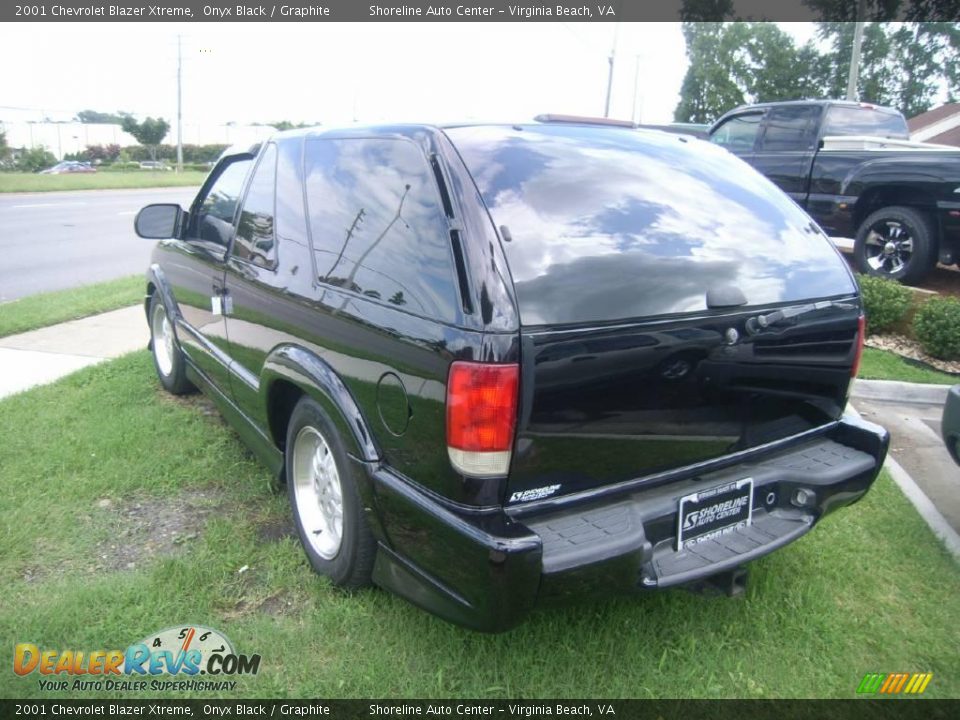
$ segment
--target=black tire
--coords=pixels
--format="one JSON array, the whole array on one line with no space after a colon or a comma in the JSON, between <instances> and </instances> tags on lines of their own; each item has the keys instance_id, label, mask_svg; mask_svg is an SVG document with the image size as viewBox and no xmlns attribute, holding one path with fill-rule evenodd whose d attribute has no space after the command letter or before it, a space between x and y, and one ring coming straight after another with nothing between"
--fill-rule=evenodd
<instances>
[{"instance_id":1,"label":"black tire","mask_svg":"<svg viewBox=\"0 0 960 720\"><path fill-rule=\"evenodd\" d=\"M148 321L151 333L151 348L156 372L162 386L171 394L180 395L191 393L196 389L186 376L186 362L174 332L172 323L167 316L166 309L160 297L155 293L150 300Z\"/></svg>"},{"instance_id":2,"label":"black tire","mask_svg":"<svg viewBox=\"0 0 960 720\"><path fill-rule=\"evenodd\" d=\"M291 509L300 541L310 564L317 573L329 578L335 585L348 589L356 589L370 584L376 552L376 541L369 528L353 473L354 469L348 458L342 441L332 421L318 403L309 397L304 397L294 407L287 430L285 459L286 481ZM337 471L341 504L341 528L339 546L325 548L320 546L336 534L320 528L330 528L326 522L317 523L318 513L326 519L322 500L324 496L316 488L324 483L314 478L313 483L304 479L302 464L298 469L294 464L305 462L304 458L317 456L328 457L316 443L316 435L321 438ZM310 502L314 495L318 500L316 509ZM298 455L299 443L308 443L301 447Z\"/></svg>"},{"instance_id":3,"label":"black tire","mask_svg":"<svg viewBox=\"0 0 960 720\"><path fill-rule=\"evenodd\" d=\"M870 214L861 224L856 235L854 250L855 261L858 271L867 274L897 280L906 284L917 284L935 267L938 257L936 234L927 214L913 208L892 205Z\"/></svg>"}]
</instances>

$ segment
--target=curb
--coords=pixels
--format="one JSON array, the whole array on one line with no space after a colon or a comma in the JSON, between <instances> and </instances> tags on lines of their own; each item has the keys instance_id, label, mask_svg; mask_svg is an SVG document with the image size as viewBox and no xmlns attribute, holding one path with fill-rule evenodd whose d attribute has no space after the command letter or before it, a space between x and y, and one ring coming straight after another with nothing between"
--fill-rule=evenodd
<instances>
[{"instance_id":1,"label":"curb","mask_svg":"<svg viewBox=\"0 0 960 720\"><path fill-rule=\"evenodd\" d=\"M931 501L902 466L894 459L888 455L885 466L896 483L907 498L913 505L938 539L945 545L946 549L956 561L960 563L960 535L949 524L936 508Z\"/></svg>"},{"instance_id":2,"label":"curb","mask_svg":"<svg viewBox=\"0 0 960 720\"><path fill-rule=\"evenodd\" d=\"M851 398L879 401L885 401L918 404L944 405L951 386L946 385L913 383L897 381L855 379L851 394Z\"/></svg>"},{"instance_id":3,"label":"curb","mask_svg":"<svg viewBox=\"0 0 960 720\"><path fill-rule=\"evenodd\" d=\"M889 472L894 481L939 541L941 541L954 560L960 563L960 535L950 525L928 497L908 473L889 453L885 461L884 466ZM848 404L847 411L860 419L860 414L853 405ZM902 385L909 385L909 383L891 383Z\"/></svg>"}]
</instances>

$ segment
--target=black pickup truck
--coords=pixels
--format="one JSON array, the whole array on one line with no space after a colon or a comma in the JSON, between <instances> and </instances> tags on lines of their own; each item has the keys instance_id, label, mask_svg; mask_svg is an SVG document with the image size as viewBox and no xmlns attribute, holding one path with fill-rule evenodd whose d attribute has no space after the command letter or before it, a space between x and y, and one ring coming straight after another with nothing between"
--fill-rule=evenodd
<instances>
[{"instance_id":1,"label":"black pickup truck","mask_svg":"<svg viewBox=\"0 0 960 720\"><path fill-rule=\"evenodd\" d=\"M739 156L773 181L811 215L831 237L852 239L857 270L906 282L917 283L939 262L950 266L960 260L960 149L912 142L903 115L892 109L861 103L823 100L770 103L739 107L723 115L709 130L709 139Z\"/></svg>"}]
</instances>

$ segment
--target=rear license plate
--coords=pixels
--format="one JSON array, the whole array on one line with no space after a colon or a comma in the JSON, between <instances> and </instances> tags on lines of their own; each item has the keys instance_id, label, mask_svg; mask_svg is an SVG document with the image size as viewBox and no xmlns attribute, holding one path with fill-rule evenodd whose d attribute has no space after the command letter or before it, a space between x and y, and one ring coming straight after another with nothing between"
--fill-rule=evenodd
<instances>
[{"instance_id":1,"label":"rear license plate","mask_svg":"<svg viewBox=\"0 0 960 720\"><path fill-rule=\"evenodd\" d=\"M679 502L679 515L677 539L677 550L708 540L735 529L747 526L751 523L753 482L752 478L746 478L682 497Z\"/></svg>"}]
</instances>

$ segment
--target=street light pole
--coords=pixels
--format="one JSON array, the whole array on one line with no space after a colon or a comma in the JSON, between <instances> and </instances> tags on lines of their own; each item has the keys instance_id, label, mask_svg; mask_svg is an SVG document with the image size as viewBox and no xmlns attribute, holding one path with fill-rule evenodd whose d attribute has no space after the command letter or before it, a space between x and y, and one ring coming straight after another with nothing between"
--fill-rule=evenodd
<instances>
[{"instance_id":1,"label":"street light pole","mask_svg":"<svg viewBox=\"0 0 960 720\"><path fill-rule=\"evenodd\" d=\"M177 76L177 172L182 174L183 168L182 126L182 56L181 35L178 34L178 53Z\"/></svg>"},{"instance_id":2,"label":"street light pole","mask_svg":"<svg viewBox=\"0 0 960 720\"><path fill-rule=\"evenodd\" d=\"M852 101L858 100L857 89L862 41L864 24L863 20L866 10L866 0L858 0L857 11L853 42L852 52L847 85L846 99Z\"/></svg>"},{"instance_id":3,"label":"street light pole","mask_svg":"<svg viewBox=\"0 0 960 720\"><path fill-rule=\"evenodd\" d=\"M605 103L604 115L605 119L609 117L611 99L615 57L617 42L619 27L619 21L615 25L615 29L612 48L608 60L609 67L608 72L608 78Z\"/></svg>"},{"instance_id":4,"label":"street light pole","mask_svg":"<svg viewBox=\"0 0 960 720\"><path fill-rule=\"evenodd\" d=\"M641 54L637 54L635 57L635 67L633 100L631 116L631 121L638 124L642 123L642 108L639 117L637 115L637 105L639 85L639 75Z\"/></svg>"}]
</instances>

